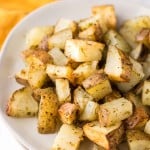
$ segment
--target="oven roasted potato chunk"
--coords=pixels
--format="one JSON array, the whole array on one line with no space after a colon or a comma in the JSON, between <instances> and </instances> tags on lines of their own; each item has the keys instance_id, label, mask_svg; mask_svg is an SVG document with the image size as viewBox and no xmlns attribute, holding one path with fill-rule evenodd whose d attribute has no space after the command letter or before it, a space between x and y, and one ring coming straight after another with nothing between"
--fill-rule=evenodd
<instances>
[{"instance_id":1,"label":"oven roasted potato chunk","mask_svg":"<svg viewBox=\"0 0 150 150\"><path fill-rule=\"evenodd\" d=\"M23 88L16 90L12 95L9 100L7 105L7 109L6 112L8 116L16 117L20 118L25 117L32 117L37 115L38 111L38 104L36 100L32 97L32 91L30 87L23 87Z\"/></svg>"},{"instance_id":2,"label":"oven roasted potato chunk","mask_svg":"<svg viewBox=\"0 0 150 150\"><path fill-rule=\"evenodd\" d=\"M54 34L50 37L49 36L48 43L48 48L51 49L55 47L62 49L66 48L65 47L65 44L68 39L72 39L73 38L73 34L71 29L66 29L62 30Z\"/></svg>"},{"instance_id":3,"label":"oven roasted potato chunk","mask_svg":"<svg viewBox=\"0 0 150 150\"><path fill-rule=\"evenodd\" d=\"M70 39L72 40L68 40L66 41L65 50L65 55L71 59L76 62L82 62L93 61L97 61L101 60L102 54L102 52L104 48L104 44L92 41L81 40L77 39Z\"/></svg>"},{"instance_id":4,"label":"oven roasted potato chunk","mask_svg":"<svg viewBox=\"0 0 150 150\"><path fill-rule=\"evenodd\" d=\"M103 71L104 70L99 70L93 74L83 81L82 84L83 86L86 90L94 99L98 101L99 100L101 99L112 92L112 89L109 81L106 75Z\"/></svg>"},{"instance_id":5,"label":"oven roasted potato chunk","mask_svg":"<svg viewBox=\"0 0 150 150\"><path fill-rule=\"evenodd\" d=\"M69 85L69 81L66 79L56 79L55 82L56 87L56 91L58 98L59 103L62 104L66 102L71 102L71 94Z\"/></svg>"},{"instance_id":6,"label":"oven roasted potato chunk","mask_svg":"<svg viewBox=\"0 0 150 150\"><path fill-rule=\"evenodd\" d=\"M75 104L69 103L64 103L66 104L62 104L59 109L58 111L60 118L61 121L65 124L73 124L75 122L77 118L78 108Z\"/></svg>"},{"instance_id":7,"label":"oven roasted potato chunk","mask_svg":"<svg viewBox=\"0 0 150 150\"><path fill-rule=\"evenodd\" d=\"M145 124L144 132L150 135L150 120L148 122L147 120L146 126Z\"/></svg>"},{"instance_id":8,"label":"oven roasted potato chunk","mask_svg":"<svg viewBox=\"0 0 150 150\"><path fill-rule=\"evenodd\" d=\"M146 150L150 149L150 136L147 134L139 130L128 130L126 134L127 135L127 139L128 145L130 150Z\"/></svg>"},{"instance_id":9,"label":"oven roasted potato chunk","mask_svg":"<svg viewBox=\"0 0 150 150\"><path fill-rule=\"evenodd\" d=\"M73 125L71 125L63 124L60 129L54 141L54 143L52 147L52 150L78 150L80 143L81 142L83 138L82 135L83 137L83 133L82 129Z\"/></svg>"},{"instance_id":10,"label":"oven roasted potato chunk","mask_svg":"<svg viewBox=\"0 0 150 150\"><path fill-rule=\"evenodd\" d=\"M142 101L143 105L147 105L150 106L150 81L146 80L144 82L142 94Z\"/></svg>"},{"instance_id":11,"label":"oven roasted potato chunk","mask_svg":"<svg viewBox=\"0 0 150 150\"><path fill-rule=\"evenodd\" d=\"M99 118L100 127L101 126L107 126L107 127L112 125L125 119L132 115L133 111L132 104L131 102L124 98L121 98L114 100L110 102L105 103L101 105L100 104L99 114L98 112Z\"/></svg>"},{"instance_id":12,"label":"oven roasted potato chunk","mask_svg":"<svg viewBox=\"0 0 150 150\"><path fill-rule=\"evenodd\" d=\"M111 126L107 127L100 127L99 122L95 121L94 122L88 123L83 126L83 130L86 137L87 137L92 141L106 150L112 150L112 148L116 147L117 143L118 145L124 132L124 130L120 122L117 123Z\"/></svg>"},{"instance_id":13,"label":"oven roasted potato chunk","mask_svg":"<svg viewBox=\"0 0 150 150\"><path fill-rule=\"evenodd\" d=\"M110 80L123 82L125 81L129 81L131 74L132 69L132 65L128 56L123 52L115 46L110 45L107 54L106 62L105 66L104 71L108 76Z\"/></svg>"},{"instance_id":14,"label":"oven roasted potato chunk","mask_svg":"<svg viewBox=\"0 0 150 150\"><path fill-rule=\"evenodd\" d=\"M58 105L58 101L57 96L54 90L55 89L49 88L49 92L41 94L41 97L39 106L38 123L38 129L39 133L45 134L46 133L52 133L56 131L57 123L56 121L57 117Z\"/></svg>"}]
</instances>

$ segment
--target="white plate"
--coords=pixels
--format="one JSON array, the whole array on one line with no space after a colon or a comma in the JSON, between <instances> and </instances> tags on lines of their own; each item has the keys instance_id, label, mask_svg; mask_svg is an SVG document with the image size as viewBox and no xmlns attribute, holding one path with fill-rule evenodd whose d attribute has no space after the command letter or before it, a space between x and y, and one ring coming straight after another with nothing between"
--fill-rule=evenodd
<instances>
[{"instance_id":1,"label":"white plate","mask_svg":"<svg viewBox=\"0 0 150 150\"><path fill-rule=\"evenodd\" d=\"M109 4L114 4L115 6L117 15L119 19L119 24L124 20L132 18L136 16L145 15L150 15L150 10L138 5L131 3L131 0L122 1L114 0L66 0L62 1L56 2L55 3L47 5L35 11L29 15L18 24L12 31L9 35L4 44L2 48L2 56L0 60L0 66L1 70L0 77L0 115L7 126L17 139L28 148L34 150L49 150L54 140L54 135L44 135L38 134L37 129L37 119L29 118L31 119L17 119L9 117L5 114L5 110L8 98L13 91L20 86L15 82L15 79L11 77L24 66L23 65L20 55L21 50L25 49L24 41L25 43L25 35L29 29L35 26L53 24L61 17L73 19L79 19L90 16L90 10L92 5Z\"/></svg>"}]
</instances>

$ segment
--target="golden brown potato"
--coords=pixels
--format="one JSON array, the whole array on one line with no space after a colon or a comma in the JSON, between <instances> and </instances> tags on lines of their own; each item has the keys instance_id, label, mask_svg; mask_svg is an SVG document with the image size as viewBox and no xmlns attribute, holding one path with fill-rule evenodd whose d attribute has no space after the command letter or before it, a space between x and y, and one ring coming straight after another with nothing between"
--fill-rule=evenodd
<instances>
[{"instance_id":1,"label":"golden brown potato","mask_svg":"<svg viewBox=\"0 0 150 150\"><path fill-rule=\"evenodd\" d=\"M121 98L114 100L110 102L105 103L101 105L100 104L99 114L98 112L99 118L99 122L101 127L105 126L107 127L112 125L116 123L126 119L130 116L131 116L133 112L132 103L126 99L124 98Z\"/></svg>"},{"instance_id":2,"label":"golden brown potato","mask_svg":"<svg viewBox=\"0 0 150 150\"><path fill-rule=\"evenodd\" d=\"M23 69L19 72L15 74L15 78L18 83L22 85L27 86L29 85L28 80L28 68L25 68Z\"/></svg>"},{"instance_id":3,"label":"golden brown potato","mask_svg":"<svg viewBox=\"0 0 150 150\"><path fill-rule=\"evenodd\" d=\"M100 127L99 122L96 121L88 123L83 126L83 129L85 136L98 145L102 147L106 150L112 150L113 147L116 147L116 144L119 144L121 140L121 138L124 132L123 125L122 127L121 123L117 123L111 126L107 127Z\"/></svg>"},{"instance_id":4,"label":"golden brown potato","mask_svg":"<svg viewBox=\"0 0 150 150\"><path fill-rule=\"evenodd\" d=\"M96 6L92 7L92 14L94 15L98 15L99 17L99 22L101 27L103 31L104 34L108 29L115 29L116 27L117 21L115 11L115 9L113 5L98 5L100 6Z\"/></svg>"},{"instance_id":5,"label":"golden brown potato","mask_svg":"<svg viewBox=\"0 0 150 150\"><path fill-rule=\"evenodd\" d=\"M93 61L97 61L101 60L102 54L102 52L104 48L104 44L92 41L81 40L77 39L70 39L72 40L68 40L66 41L65 50L65 55L71 59L76 62L82 62Z\"/></svg>"},{"instance_id":6,"label":"golden brown potato","mask_svg":"<svg viewBox=\"0 0 150 150\"><path fill-rule=\"evenodd\" d=\"M52 133L56 131L57 123L56 121L58 108L58 101L57 96L55 92L52 88L49 88L49 92L41 94L41 98L39 107L38 122L38 132L44 134L48 133Z\"/></svg>"},{"instance_id":7,"label":"golden brown potato","mask_svg":"<svg viewBox=\"0 0 150 150\"><path fill-rule=\"evenodd\" d=\"M132 115L133 116L131 116L128 118L127 119L125 122L126 124L126 128L129 129L142 129L145 125L149 118L149 116L145 110L143 109L145 108L139 107L137 109L136 107Z\"/></svg>"},{"instance_id":8,"label":"golden brown potato","mask_svg":"<svg viewBox=\"0 0 150 150\"><path fill-rule=\"evenodd\" d=\"M106 75L103 71L104 70L99 70L93 74L83 81L82 84L83 86L86 90L94 99L98 101L99 100L101 99L112 92L111 86L109 81Z\"/></svg>"},{"instance_id":9,"label":"golden brown potato","mask_svg":"<svg viewBox=\"0 0 150 150\"><path fill-rule=\"evenodd\" d=\"M127 139L128 145L130 150L149 150L150 148L150 136L147 134L139 130L128 130L126 134L127 134Z\"/></svg>"},{"instance_id":10,"label":"golden brown potato","mask_svg":"<svg viewBox=\"0 0 150 150\"><path fill-rule=\"evenodd\" d=\"M116 31L114 30L108 30L104 36L105 37L103 37L105 42L107 45L107 46L111 45L115 46L119 49L126 53L130 52L131 50L131 48L124 38Z\"/></svg>"},{"instance_id":11,"label":"golden brown potato","mask_svg":"<svg viewBox=\"0 0 150 150\"><path fill-rule=\"evenodd\" d=\"M52 35L48 40L48 48L51 49L55 47L57 48L64 49L65 48L65 44L68 39L72 39L73 38L72 31L71 29L66 29L62 30Z\"/></svg>"},{"instance_id":12,"label":"golden brown potato","mask_svg":"<svg viewBox=\"0 0 150 150\"><path fill-rule=\"evenodd\" d=\"M8 116L16 117L20 118L25 117L32 117L37 115L38 111L38 104L32 96L32 91L30 87L24 87L20 89L19 89L14 92L13 93L9 100L7 105L7 109L6 112Z\"/></svg>"},{"instance_id":13,"label":"golden brown potato","mask_svg":"<svg viewBox=\"0 0 150 150\"><path fill-rule=\"evenodd\" d=\"M146 126L145 124L144 132L150 135L150 120L148 122L147 120Z\"/></svg>"},{"instance_id":14,"label":"golden brown potato","mask_svg":"<svg viewBox=\"0 0 150 150\"><path fill-rule=\"evenodd\" d=\"M132 70L132 65L127 54L126 54L115 46L111 45L110 44L107 54L106 62L105 66L104 71L108 76L110 80L123 82L127 81L128 82L130 78Z\"/></svg>"},{"instance_id":15,"label":"golden brown potato","mask_svg":"<svg viewBox=\"0 0 150 150\"><path fill-rule=\"evenodd\" d=\"M52 147L52 150L78 150L80 143L83 139L83 133L82 129L73 125L71 125L63 124L60 129L54 141L54 143Z\"/></svg>"},{"instance_id":16,"label":"golden brown potato","mask_svg":"<svg viewBox=\"0 0 150 150\"><path fill-rule=\"evenodd\" d=\"M64 103L63 106L62 104L58 110L59 116L60 116L60 120L65 124L72 124L76 121L77 117L77 114L78 108L75 104L69 103Z\"/></svg>"}]
</instances>

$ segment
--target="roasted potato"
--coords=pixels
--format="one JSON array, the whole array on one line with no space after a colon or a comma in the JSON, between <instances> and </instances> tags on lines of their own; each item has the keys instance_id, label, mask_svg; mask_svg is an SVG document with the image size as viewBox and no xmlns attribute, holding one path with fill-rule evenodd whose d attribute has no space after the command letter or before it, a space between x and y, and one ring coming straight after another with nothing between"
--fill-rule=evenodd
<instances>
[{"instance_id":1,"label":"roasted potato","mask_svg":"<svg viewBox=\"0 0 150 150\"><path fill-rule=\"evenodd\" d=\"M39 107L38 109L38 104L36 100L32 97L32 91L30 87L24 87L20 89L19 89L14 92L13 93L10 98L7 105L7 109L6 112L8 116L17 117L17 118L28 117L32 117L37 115L38 111Z\"/></svg>"},{"instance_id":2,"label":"roasted potato","mask_svg":"<svg viewBox=\"0 0 150 150\"><path fill-rule=\"evenodd\" d=\"M41 97L39 106L38 123L38 132L42 134L51 133L55 132L56 131L57 123L56 121L58 108L58 101L57 96L55 92L52 88L49 88L49 92L41 94Z\"/></svg>"},{"instance_id":3,"label":"roasted potato","mask_svg":"<svg viewBox=\"0 0 150 150\"><path fill-rule=\"evenodd\" d=\"M98 43L98 42L82 40L74 39L70 39L72 40L68 40L66 41L65 50L65 55L74 61L79 62L96 61L97 61L101 60L102 54L102 52L104 48L104 44Z\"/></svg>"},{"instance_id":4,"label":"roasted potato","mask_svg":"<svg viewBox=\"0 0 150 150\"><path fill-rule=\"evenodd\" d=\"M142 94L142 101L143 105L147 105L150 106L150 81L146 80L144 82Z\"/></svg>"},{"instance_id":5,"label":"roasted potato","mask_svg":"<svg viewBox=\"0 0 150 150\"><path fill-rule=\"evenodd\" d=\"M65 103L61 105L58 111L60 118L61 121L65 124L73 124L76 120L77 118L78 108L75 104L69 103Z\"/></svg>"},{"instance_id":6,"label":"roasted potato","mask_svg":"<svg viewBox=\"0 0 150 150\"><path fill-rule=\"evenodd\" d=\"M92 141L98 145L102 147L106 150L113 150L111 149L117 145L115 144L118 144L123 133L123 131L118 132L117 130L120 130L119 128L121 128L121 123L119 122L111 126L107 127L102 127L100 126L98 121L96 121L88 123L83 126L83 130L86 137L87 137ZM121 131L122 130L124 129L121 129Z\"/></svg>"},{"instance_id":7,"label":"roasted potato","mask_svg":"<svg viewBox=\"0 0 150 150\"><path fill-rule=\"evenodd\" d=\"M139 130L128 130L126 134L127 135L127 139L128 145L130 150L149 150L150 148L150 136L147 134Z\"/></svg>"},{"instance_id":8,"label":"roasted potato","mask_svg":"<svg viewBox=\"0 0 150 150\"><path fill-rule=\"evenodd\" d=\"M48 48L51 49L55 47L57 48L64 49L65 47L65 45L66 41L73 38L73 34L71 29L65 29L63 30L62 30L54 34L50 37L49 36L48 43Z\"/></svg>"},{"instance_id":9,"label":"roasted potato","mask_svg":"<svg viewBox=\"0 0 150 150\"><path fill-rule=\"evenodd\" d=\"M112 45L116 47L126 53L130 52L131 51L131 47L129 45L125 40L117 31L113 30L108 30L104 36L105 37L103 37L105 42L107 45L108 46Z\"/></svg>"},{"instance_id":10,"label":"roasted potato","mask_svg":"<svg viewBox=\"0 0 150 150\"><path fill-rule=\"evenodd\" d=\"M109 81L107 77L103 71L104 70L99 70L93 74L83 81L82 84L83 86L90 95L97 101L98 101L103 98L107 95L111 93L112 91L112 89Z\"/></svg>"},{"instance_id":11,"label":"roasted potato","mask_svg":"<svg viewBox=\"0 0 150 150\"><path fill-rule=\"evenodd\" d=\"M112 125L125 119L131 116L133 112L132 103L126 99L122 97L122 98L117 99L110 102L105 103L101 105L100 106L99 113L98 111L99 118L99 120L100 126L104 127L103 126L107 127Z\"/></svg>"},{"instance_id":12,"label":"roasted potato","mask_svg":"<svg viewBox=\"0 0 150 150\"><path fill-rule=\"evenodd\" d=\"M147 120L146 126L145 124L144 132L150 135L150 120L148 122Z\"/></svg>"},{"instance_id":13,"label":"roasted potato","mask_svg":"<svg viewBox=\"0 0 150 150\"><path fill-rule=\"evenodd\" d=\"M71 102L71 94L69 85L69 81L66 79L56 79L55 82L56 87L56 91L58 98L59 103L62 104L66 102Z\"/></svg>"},{"instance_id":14,"label":"roasted potato","mask_svg":"<svg viewBox=\"0 0 150 150\"><path fill-rule=\"evenodd\" d=\"M54 143L52 147L52 150L78 150L80 143L81 142L83 138L82 135L83 137L83 133L82 129L73 125L71 125L63 124L60 129L54 141Z\"/></svg>"},{"instance_id":15,"label":"roasted potato","mask_svg":"<svg viewBox=\"0 0 150 150\"><path fill-rule=\"evenodd\" d=\"M132 70L132 65L128 56L123 52L115 46L110 45L107 53L106 63L105 66L104 71L108 76L110 80L122 82L128 81L127 82L131 79L130 78Z\"/></svg>"}]
</instances>

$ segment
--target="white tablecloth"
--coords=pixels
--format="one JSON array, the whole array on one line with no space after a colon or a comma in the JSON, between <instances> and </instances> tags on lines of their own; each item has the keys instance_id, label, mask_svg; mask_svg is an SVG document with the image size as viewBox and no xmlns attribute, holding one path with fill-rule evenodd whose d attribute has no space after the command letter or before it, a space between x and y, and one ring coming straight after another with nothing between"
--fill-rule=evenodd
<instances>
[{"instance_id":1,"label":"white tablecloth","mask_svg":"<svg viewBox=\"0 0 150 150\"><path fill-rule=\"evenodd\" d=\"M3 150L25 150L25 148L20 145L16 140L17 139L14 139L13 135L10 134L7 130L3 123L3 121L2 123L0 119L0 149ZM141 5L146 6L144 7L150 8L150 0L131 0L132 5L134 5L134 3L141 3Z\"/></svg>"}]
</instances>

